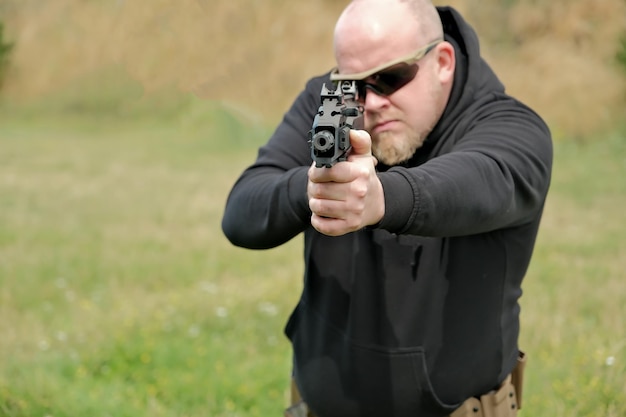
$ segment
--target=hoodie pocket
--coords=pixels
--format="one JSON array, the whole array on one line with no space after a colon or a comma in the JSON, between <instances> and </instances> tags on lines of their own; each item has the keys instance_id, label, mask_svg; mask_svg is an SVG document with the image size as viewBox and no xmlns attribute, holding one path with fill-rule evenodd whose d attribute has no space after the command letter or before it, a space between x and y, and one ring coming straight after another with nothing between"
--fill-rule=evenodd
<instances>
[{"instance_id":1,"label":"hoodie pocket","mask_svg":"<svg viewBox=\"0 0 626 417\"><path fill-rule=\"evenodd\" d=\"M301 304L292 315L286 328L286 333L292 342L294 351L294 376L304 399L315 414L320 416L371 417L387 416L402 417L428 416L441 417L449 415L459 404L445 404L438 399L430 381L424 351L421 347L393 349L360 346L350 341L339 330L327 325L322 317Z\"/></svg>"}]
</instances>

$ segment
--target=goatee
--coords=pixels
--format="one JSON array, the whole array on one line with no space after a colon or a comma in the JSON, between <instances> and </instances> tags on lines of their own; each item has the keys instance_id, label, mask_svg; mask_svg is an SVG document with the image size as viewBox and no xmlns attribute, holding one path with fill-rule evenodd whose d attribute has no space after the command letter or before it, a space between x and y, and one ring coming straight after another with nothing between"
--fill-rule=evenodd
<instances>
[{"instance_id":1,"label":"goatee","mask_svg":"<svg viewBox=\"0 0 626 417\"><path fill-rule=\"evenodd\" d=\"M424 141L423 137L415 132L411 132L411 134L402 134L387 131L372 135L372 154L382 163L388 166L398 165L409 160L422 145Z\"/></svg>"}]
</instances>

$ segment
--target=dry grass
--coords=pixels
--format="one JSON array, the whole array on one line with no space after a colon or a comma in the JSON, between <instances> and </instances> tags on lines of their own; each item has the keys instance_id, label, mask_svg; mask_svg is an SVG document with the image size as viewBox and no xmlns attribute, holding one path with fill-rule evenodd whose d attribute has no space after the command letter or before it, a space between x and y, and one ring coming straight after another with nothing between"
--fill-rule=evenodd
<instances>
[{"instance_id":1,"label":"dry grass","mask_svg":"<svg viewBox=\"0 0 626 417\"><path fill-rule=\"evenodd\" d=\"M11 100L37 98L65 87L104 68L120 68L141 84L146 94L172 88L204 98L225 100L274 120L279 118L309 76L323 72L332 65L332 28L339 12L348 1L319 0L304 2L226 0L153 0L150 4L125 0L94 1L62 0L47 2L5 0L0 12L4 12L8 36L17 44L12 58L13 67L4 90ZM518 1L510 8L495 0L483 0L479 9L466 0L454 0L435 4L452 4L467 15L484 41L483 50L511 91L530 104L549 120L559 136L586 135L612 125L625 113L625 74L613 65L620 34L626 32L626 3L622 0L594 0Z\"/></svg>"},{"instance_id":2,"label":"dry grass","mask_svg":"<svg viewBox=\"0 0 626 417\"><path fill-rule=\"evenodd\" d=\"M146 93L174 87L184 92L191 92L201 97L236 102L267 115L276 115L302 86L308 75L324 72L332 63L331 27L342 5L338 2L285 3L276 1L258 2L236 1L155 0L149 4L129 1L85 2L74 0L61 0L43 4L25 3L9 0L12 4L8 30L16 44L11 75L6 86L6 94L15 99L36 97L52 92L103 67L120 67L142 84Z\"/></svg>"},{"instance_id":3,"label":"dry grass","mask_svg":"<svg viewBox=\"0 0 626 417\"><path fill-rule=\"evenodd\" d=\"M626 2L619 0L584 0L570 1L558 0L550 2L519 2L512 9L507 21L510 35L517 46L513 51L500 51L494 55L494 66L502 74L510 91L521 97L549 119L557 129L557 135L588 136L596 132L612 129L623 117L626 110L626 73L614 64L620 35L626 31Z\"/></svg>"}]
</instances>

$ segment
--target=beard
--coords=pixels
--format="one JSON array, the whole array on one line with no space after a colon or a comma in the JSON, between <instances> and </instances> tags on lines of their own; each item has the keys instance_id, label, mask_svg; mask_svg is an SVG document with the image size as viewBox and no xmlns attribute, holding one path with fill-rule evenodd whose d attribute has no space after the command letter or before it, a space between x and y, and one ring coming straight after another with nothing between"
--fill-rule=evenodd
<instances>
[{"instance_id":1,"label":"beard","mask_svg":"<svg viewBox=\"0 0 626 417\"><path fill-rule=\"evenodd\" d=\"M369 133L380 122L386 120L396 120L400 126L395 125L393 129L371 134L372 142L372 154L382 163L388 166L398 165L409 160L423 144L436 125L443 113L450 93L444 89L438 78L437 73L433 70L429 72L426 67L420 72L425 79L422 94L422 103L431 103L417 113L413 109L412 116L391 105L387 108L366 111L365 128Z\"/></svg>"},{"instance_id":2,"label":"beard","mask_svg":"<svg viewBox=\"0 0 626 417\"><path fill-rule=\"evenodd\" d=\"M372 154L382 163L388 166L398 165L410 159L423 144L426 134L421 134L416 131L411 129L411 130L399 132L386 131L372 135Z\"/></svg>"}]
</instances>

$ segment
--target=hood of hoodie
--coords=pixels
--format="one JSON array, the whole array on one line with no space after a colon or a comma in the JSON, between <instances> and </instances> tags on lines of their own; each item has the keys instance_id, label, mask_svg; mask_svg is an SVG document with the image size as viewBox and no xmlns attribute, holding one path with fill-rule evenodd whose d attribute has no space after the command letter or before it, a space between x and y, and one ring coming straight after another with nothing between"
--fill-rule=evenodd
<instances>
[{"instance_id":1,"label":"hood of hoodie","mask_svg":"<svg viewBox=\"0 0 626 417\"><path fill-rule=\"evenodd\" d=\"M398 166L410 167L419 165L429 159L430 154L443 137L462 121L472 115L472 108L480 104L482 98L496 94L504 94L505 88L487 62L481 57L478 37L475 31L453 7L437 7L443 26L445 40L454 46L455 52L456 64L453 85L444 113L422 145L411 158ZM378 171L386 171L392 167L380 163L377 167Z\"/></svg>"},{"instance_id":2,"label":"hood of hoodie","mask_svg":"<svg viewBox=\"0 0 626 417\"><path fill-rule=\"evenodd\" d=\"M442 22L446 41L450 42L454 46L456 55L456 68L452 91L444 113L435 127L425 142L436 142L441 135L469 108L482 96L495 93L504 93L505 88L488 64L481 56L478 36L474 30L453 7L437 7Z\"/></svg>"}]
</instances>

